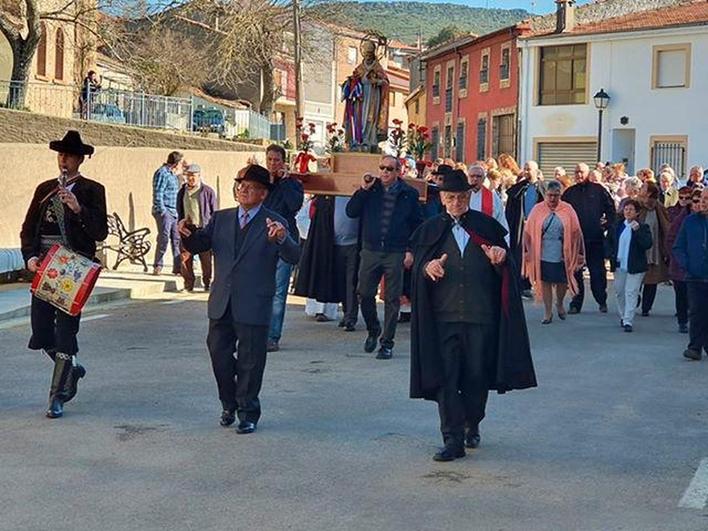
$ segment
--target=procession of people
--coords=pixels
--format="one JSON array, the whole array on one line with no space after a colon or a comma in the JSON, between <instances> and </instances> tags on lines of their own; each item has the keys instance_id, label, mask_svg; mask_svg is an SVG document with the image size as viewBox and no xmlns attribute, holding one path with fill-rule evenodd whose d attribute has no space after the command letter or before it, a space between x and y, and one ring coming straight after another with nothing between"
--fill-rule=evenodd
<instances>
[{"instance_id":1,"label":"procession of people","mask_svg":"<svg viewBox=\"0 0 708 531\"><path fill-rule=\"evenodd\" d=\"M499 158L507 175L516 166L517 179L488 177L499 166L493 159L465 165L451 160L434 161L424 174L426 193L422 196L402 174L400 159L383 153L376 169L362 175L359 187L352 195L310 195L287 163L287 152L277 144L266 148L266 166L252 163L237 171L232 190L237 207L218 210L215 191L203 180L200 165L187 162L181 152L171 152L153 177L153 213L158 231L153 274L160 275L170 245L173 273L184 277L186 291L195 290L194 256L200 256L202 287L209 292L207 343L221 406L220 425L227 427L238 421L237 434L254 433L261 416L260 395L268 352L279 351L284 329L286 300L296 266L295 293L333 310L342 305L341 328L355 332L360 310L367 332L363 350L381 360L392 359L403 297L410 302L410 397L432 400L438 403L443 446L432 458L445 462L465 456L465 448L478 448L489 390L500 393L537 386L522 298L533 297L544 306L543 324L551 324L555 313L561 321L584 308L584 268L589 270L591 290L600 312L607 312L607 262L612 270L620 325L625 332L634 331L637 308L645 317L651 311L658 283L673 282L679 332L690 334L684 357L698 361L708 349L707 293L708 279L708 193L700 167L693 168L685 185L676 184L670 168L663 168L659 185L648 170L638 179L628 175L614 188L582 162L575 167L575 184L567 186L557 179L544 180L536 161L527 161L521 170L509 154ZM53 363L47 417L62 417L64 404L73 399L86 370L77 360L80 311L65 310L46 279L53 278L46 262L59 248L74 253L84 270L66 260L54 276L74 273L77 285L95 268L97 246L108 234L104 186L80 174L81 163L95 151L74 130L48 146L56 152L59 175L38 185L21 229L22 251L28 269L45 284L33 286L30 349L43 350ZM299 235L296 215L308 218L307 232ZM376 294L384 301L383 322L377 313ZM568 311L564 301L568 290L572 297Z\"/></svg>"}]
</instances>

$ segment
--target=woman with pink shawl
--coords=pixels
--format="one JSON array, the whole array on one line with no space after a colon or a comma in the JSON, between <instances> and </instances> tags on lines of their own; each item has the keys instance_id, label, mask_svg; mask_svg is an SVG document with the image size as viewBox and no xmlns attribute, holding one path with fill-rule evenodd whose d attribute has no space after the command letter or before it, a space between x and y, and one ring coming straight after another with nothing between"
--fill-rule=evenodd
<instances>
[{"instance_id":1,"label":"woman with pink shawl","mask_svg":"<svg viewBox=\"0 0 708 531\"><path fill-rule=\"evenodd\" d=\"M543 299L545 312L542 324L551 324L553 314L553 289L555 288L557 314L562 321L566 319L564 300L568 288L573 296L578 292L578 286L573 274L585 265L585 252L583 236L577 215L570 204L560 200L562 185L557 181L551 181L546 184L546 193L544 201L535 205L526 221L523 238L523 250L522 275L528 278L534 288L536 300Z\"/></svg>"}]
</instances>

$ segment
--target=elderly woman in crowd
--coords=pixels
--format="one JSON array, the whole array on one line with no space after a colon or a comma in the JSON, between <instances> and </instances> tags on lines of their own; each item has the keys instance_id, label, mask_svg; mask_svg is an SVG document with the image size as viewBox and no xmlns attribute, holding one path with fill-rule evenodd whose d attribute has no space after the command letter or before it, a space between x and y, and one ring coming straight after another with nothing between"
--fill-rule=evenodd
<instances>
[{"instance_id":1,"label":"elderly woman in crowd","mask_svg":"<svg viewBox=\"0 0 708 531\"><path fill-rule=\"evenodd\" d=\"M676 185L676 180L674 172L669 168L662 171L659 176L660 196L660 201L664 207L668 208L672 207L678 203L679 197L678 189Z\"/></svg>"},{"instance_id":2,"label":"elderly woman in crowd","mask_svg":"<svg viewBox=\"0 0 708 531\"><path fill-rule=\"evenodd\" d=\"M623 215L608 232L607 239L611 269L614 274L614 285L620 322L625 332L633 332L633 320L636 310L639 291L648 268L647 259L648 251L652 244L652 238L651 231L648 225L639 221L638 216L641 206L636 199L627 199L624 204Z\"/></svg>"},{"instance_id":3,"label":"elderly woman in crowd","mask_svg":"<svg viewBox=\"0 0 708 531\"><path fill-rule=\"evenodd\" d=\"M648 268L645 276L641 302L642 316L648 316L652 308L656 295L658 283L668 281L668 270L669 254L664 246L669 227L668 216L664 207L659 203L660 190L653 182L646 182L642 187L639 196L641 207L637 220L641 223L645 223L649 228L652 235L652 245L647 251L647 258Z\"/></svg>"},{"instance_id":4,"label":"elderly woman in crowd","mask_svg":"<svg viewBox=\"0 0 708 531\"><path fill-rule=\"evenodd\" d=\"M624 205L628 199L637 199L642 186L641 180L638 177L633 176L625 178L623 186L624 190L624 196L620 202L618 209L618 213L623 213Z\"/></svg>"},{"instance_id":5,"label":"elderly woman in crowd","mask_svg":"<svg viewBox=\"0 0 708 531\"><path fill-rule=\"evenodd\" d=\"M562 192L566 190L570 186L572 185L572 181L568 176L565 168L561 166L554 167L554 174L553 179L561 183Z\"/></svg>"},{"instance_id":6,"label":"elderly woman in crowd","mask_svg":"<svg viewBox=\"0 0 708 531\"><path fill-rule=\"evenodd\" d=\"M655 175L653 170L649 168L644 168L637 171L637 176L643 184L649 182L656 184L656 180Z\"/></svg>"},{"instance_id":7,"label":"elderly woman in crowd","mask_svg":"<svg viewBox=\"0 0 708 531\"><path fill-rule=\"evenodd\" d=\"M704 185L706 180L704 175L704 171L703 167L697 165L691 167L689 172L689 176L686 184L690 187L694 187L699 184Z\"/></svg>"},{"instance_id":8,"label":"elderly woman in crowd","mask_svg":"<svg viewBox=\"0 0 708 531\"><path fill-rule=\"evenodd\" d=\"M560 182L554 180L547 183L544 201L534 206L525 224L523 240L523 275L527 277L533 286L537 299L542 298L545 312L542 324L552 323L553 307L553 290L556 295L556 309L560 319L564 320L566 316L564 299L568 286L573 296L579 290L573 274L585 265L585 256L583 236L578 217L570 204L560 200L562 186Z\"/></svg>"},{"instance_id":9,"label":"elderly woman in crowd","mask_svg":"<svg viewBox=\"0 0 708 531\"><path fill-rule=\"evenodd\" d=\"M668 274L673 286L675 294L675 304L679 333L688 333L688 307L687 286L685 281L686 275L686 271L680 266L679 262L670 255ZM678 192L678 203L667 209L668 216L670 224L665 244L665 248L670 251L673 247L674 243L684 219L692 212L692 195L691 188L684 186ZM700 203L700 192L697 199Z\"/></svg>"}]
</instances>

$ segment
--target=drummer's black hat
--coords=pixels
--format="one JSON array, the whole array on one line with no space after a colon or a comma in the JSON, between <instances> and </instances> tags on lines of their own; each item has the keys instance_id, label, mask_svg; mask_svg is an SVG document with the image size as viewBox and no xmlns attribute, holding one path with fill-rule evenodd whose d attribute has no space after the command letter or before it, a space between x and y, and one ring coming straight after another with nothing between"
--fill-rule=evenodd
<instances>
[{"instance_id":1,"label":"drummer's black hat","mask_svg":"<svg viewBox=\"0 0 708 531\"><path fill-rule=\"evenodd\" d=\"M443 174L443 181L439 189L443 192L464 192L470 190L471 187L467 180L465 172L458 170L454 170L447 173Z\"/></svg>"},{"instance_id":2,"label":"drummer's black hat","mask_svg":"<svg viewBox=\"0 0 708 531\"><path fill-rule=\"evenodd\" d=\"M265 168L259 165L254 164L249 166L248 167L242 176L236 178L235 181L239 183L243 181L250 181L262 184L269 192L273 186L270 180L270 172Z\"/></svg>"},{"instance_id":3,"label":"drummer's black hat","mask_svg":"<svg viewBox=\"0 0 708 531\"><path fill-rule=\"evenodd\" d=\"M88 144L84 144L78 131L74 130L68 130L65 135L61 140L54 140L49 143L49 149L62 153L78 155L92 155L94 152L94 147Z\"/></svg>"}]
</instances>

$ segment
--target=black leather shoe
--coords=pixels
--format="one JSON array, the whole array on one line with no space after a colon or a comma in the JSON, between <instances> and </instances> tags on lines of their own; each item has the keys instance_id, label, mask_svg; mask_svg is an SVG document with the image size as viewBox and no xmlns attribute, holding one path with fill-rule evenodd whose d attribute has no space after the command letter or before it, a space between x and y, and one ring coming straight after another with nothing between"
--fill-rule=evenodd
<instances>
[{"instance_id":1,"label":"black leather shoe","mask_svg":"<svg viewBox=\"0 0 708 531\"><path fill-rule=\"evenodd\" d=\"M599 305L599 311L602 313L606 313L608 312L608 308L606 304L603 304Z\"/></svg>"},{"instance_id":2,"label":"black leather shoe","mask_svg":"<svg viewBox=\"0 0 708 531\"><path fill-rule=\"evenodd\" d=\"M267 352L276 352L280 350L279 347L279 343L276 341L269 340L267 343Z\"/></svg>"},{"instance_id":3,"label":"black leather shoe","mask_svg":"<svg viewBox=\"0 0 708 531\"><path fill-rule=\"evenodd\" d=\"M392 358L392 348L388 347L381 346L376 356L376 359L383 360L388 360Z\"/></svg>"},{"instance_id":4,"label":"black leather shoe","mask_svg":"<svg viewBox=\"0 0 708 531\"><path fill-rule=\"evenodd\" d=\"M56 353L56 359L50 388L48 409L47 407L46 416L53 419L63 416L63 405L65 400L64 391L71 373L72 368L72 356L62 353Z\"/></svg>"},{"instance_id":5,"label":"black leather shoe","mask_svg":"<svg viewBox=\"0 0 708 531\"><path fill-rule=\"evenodd\" d=\"M235 410L223 409L221 416L220 425L224 427L231 426L235 421Z\"/></svg>"},{"instance_id":6,"label":"black leather shoe","mask_svg":"<svg viewBox=\"0 0 708 531\"><path fill-rule=\"evenodd\" d=\"M372 353L376 348L378 338L380 334L380 330L373 330L375 331L370 331L364 345L364 351L368 353Z\"/></svg>"},{"instance_id":7,"label":"black leather shoe","mask_svg":"<svg viewBox=\"0 0 708 531\"><path fill-rule=\"evenodd\" d=\"M344 331L347 332L351 332L356 331L356 328L354 324L352 323L345 323L344 327Z\"/></svg>"},{"instance_id":8,"label":"black leather shoe","mask_svg":"<svg viewBox=\"0 0 708 531\"><path fill-rule=\"evenodd\" d=\"M240 421L236 429L236 433L241 434L250 434L256 431L256 424L252 422L246 421Z\"/></svg>"},{"instance_id":9,"label":"black leather shoe","mask_svg":"<svg viewBox=\"0 0 708 531\"><path fill-rule=\"evenodd\" d=\"M688 348L690 349L687 349L683 352L683 356L688 359L696 361L700 361L702 359L702 355L700 351L696 351L692 349Z\"/></svg>"},{"instance_id":10,"label":"black leather shoe","mask_svg":"<svg viewBox=\"0 0 708 531\"><path fill-rule=\"evenodd\" d=\"M343 319L339 321L338 326L340 328L344 328L346 325L346 321Z\"/></svg>"},{"instance_id":11,"label":"black leather shoe","mask_svg":"<svg viewBox=\"0 0 708 531\"><path fill-rule=\"evenodd\" d=\"M644 317L648 317L649 315L649 311L642 311L641 314Z\"/></svg>"},{"instance_id":12,"label":"black leather shoe","mask_svg":"<svg viewBox=\"0 0 708 531\"><path fill-rule=\"evenodd\" d=\"M678 325L678 329L679 333L685 334L689 332L688 325L685 323L681 323Z\"/></svg>"},{"instance_id":13,"label":"black leather shoe","mask_svg":"<svg viewBox=\"0 0 708 531\"><path fill-rule=\"evenodd\" d=\"M581 313L580 312L580 308L579 310L577 307L571 305L569 309L568 313L572 315Z\"/></svg>"},{"instance_id":14,"label":"black leather shoe","mask_svg":"<svg viewBox=\"0 0 708 531\"><path fill-rule=\"evenodd\" d=\"M624 324L623 328L625 333L631 333L633 332L633 328L632 325L628 324Z\"/></svg>"},{"instance_id":15,"label":"black leather shoe","mask_svg":"<svg viewBox=\"0 0 708 531\"><path fill-rule=\"evenodd\" d=\"M315 316L315 321L318 322L329 322L331 319L327 317L324 313L317 313Z\"/></svg>"},{"instance_id":16,"label":"black leather shoe","mask_svg":"<svg viewBox=\"0 0 708 531\"><path fill-rule=\"evenodd\" d=\"M478 427L475 429L468 429L465 438L465 447L473 449L479 447L481 440Z\"/></svg>"},{"instance_id":17,"label":"black leather shoe","mask_svg":"<svg viewBox=\"0 0 708 531\"><path fill-rule=\"evenodd\" d=\"M458 448L448 447L446 446L436 453L433 457L434 461L442 462L446 462L456 460L454 459L465 457L466 453L463 447Z\"/></svg>"},{"instance_id":18,"label":"black leather shoe","mask_svg":"<svg viewBox=\"0 0 708 531\"><path fill-rule=\"evenodd\" d=\"M407 323L411 321L411 312L400 312L398 322L401 323Z\"/></svg>"}]
</instances>

